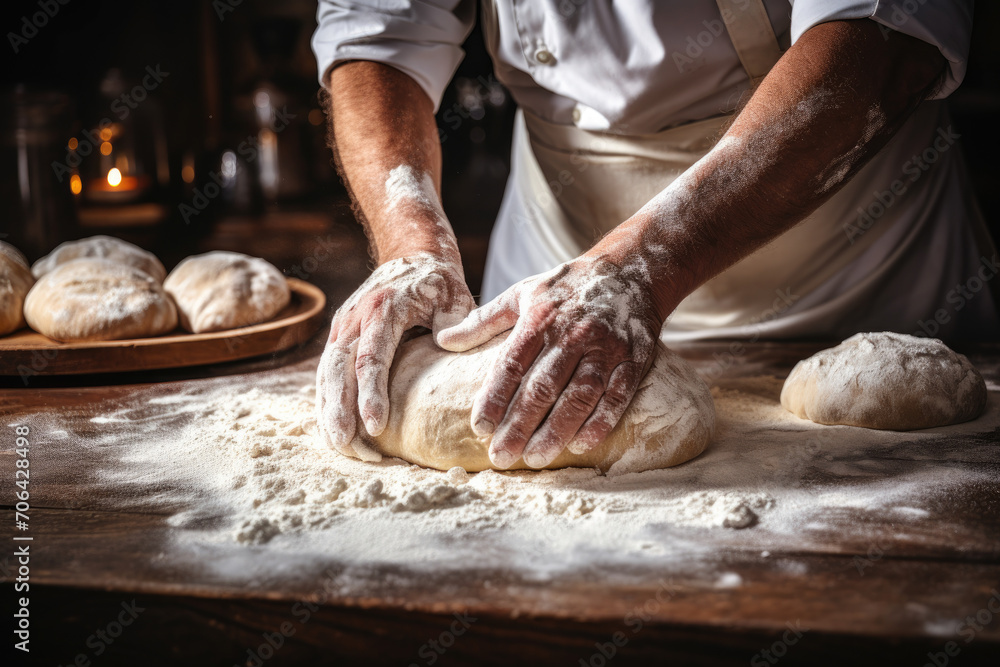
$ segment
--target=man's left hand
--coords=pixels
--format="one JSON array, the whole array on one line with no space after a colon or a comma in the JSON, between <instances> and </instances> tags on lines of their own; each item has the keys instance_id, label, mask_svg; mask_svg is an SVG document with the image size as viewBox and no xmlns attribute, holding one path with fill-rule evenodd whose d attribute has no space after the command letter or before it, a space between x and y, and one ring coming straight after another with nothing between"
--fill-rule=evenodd
<instances>
[{"instance_id":1,"label":"man's left hand","mask_svg":"<svg viewBox=\"0 0 1000 667\"><path fill-rule=\"evenodd\" d=\"M494 434L488 455L495 466L506 469L522 457L528 466L539 469L551 463L565 449L580 455L596 447L615 427L649 368L662 322L653 301L650 277L641 269L624 270L606 259L584 255L549 272L521 280L485 306L474 310L462 323L437 333L437 343L446 350L464 351L484 343L508 329L514 328L476 397L472 414L473 431L479 436Z\"/></svg>"}]
</instances>

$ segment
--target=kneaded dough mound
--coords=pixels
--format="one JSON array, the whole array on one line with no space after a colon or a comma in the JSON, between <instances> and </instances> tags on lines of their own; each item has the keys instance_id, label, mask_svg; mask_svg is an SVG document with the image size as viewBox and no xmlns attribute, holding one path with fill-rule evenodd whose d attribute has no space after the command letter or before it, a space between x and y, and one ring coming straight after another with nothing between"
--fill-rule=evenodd
<instances>
[{"instance_id":1,"label":"kneaded dough mound","mask_svg":"<svg viewBox=\"0 0 1000 667\"><path fill-rule=\"evenodd\" d=\"M31 268L36 280L61 265L79 258L100 258L139 269L153 277L158 283L162 283L166 275L166 270L155 255L137 246L117 238L100 235L79 240L65 242L56 247L52 252L37 261Z\"/></svg>"},{"instance_id":2,"label":"kneaded dough mound","mask_svg":"<svg viewBox=\"0 0 1000 667\"><path fill-rule=\"evenodd\" d=\"M835 347L820 352L798 363L786 380L781 393L781 403L786 409L800 417L822 424L855 426L900 431L936 427L969 421L979 416L987 403L986 383L966 357L953 351L939 340L887 332L857 334Z\"/></svg>"},{"instance_id":3,"label":"kneaded dough mound","mask_svg":"<svg viewBox=\"0 0 1000 667\"><path fill-rule=\"evenodd\" d=\"M188 258L176 266L164 282L164 287L177 303L182 327L190 332L199 333L227 330L252 325L270 320L290 302L290 290L286 279L280 271L265 260L234 252L215 251Z\"/></svg>"},{"instance_id":4,"label":"kneaded dough mound","mask_svg":"<svg viewBox=\"0 0 1000 667\"><path fill-rule=\"evenodd\" d=\"M362 457L378 459L382 455L394 456L423 466L443 470L458 466L472 472L495 468L487 457L491 436L480 438L473 433L470 420L474 397L490 367L499 356L506 333L471 351L456 354L439 348L428 334L404 343L398 351L389 376L390 413L386 429L377 437L372 439L361 425L352 444ZM674 466L696 457L706 448L714 432L715 410L709 389L683 359L658 343L651 368L618 425L599 447L583 455L576 455L566 450L546 468L597 467L611 474L622 474ZM509 469L530 469L521 459Z\"/></svg>"},{"instance_id":5,"label":"kneaded dough mound","mask_svg":"<svg viewBox=\"0 0 1000 667\"><path fill-rule=\"evenodd\" d=\"M13 246L0 240L0 335L5 335L25 326L25 321L23 315L23 301L34 282L27 260L23 254Z\"/></svg>"},{"instance_id":6,"label":"kneaded dough mound","mask_svg":"<svg viewBox=\"0 0 1000 667\"><path fill-rule=\"evenodd\" d=\"M111 340L156 336L174 329L178 320L175 306L158 281L142 270L104 259L85 258L62 264L38 280L25 299L24 316L33 330L60 341Z\"/></svg>"}]
</instances>

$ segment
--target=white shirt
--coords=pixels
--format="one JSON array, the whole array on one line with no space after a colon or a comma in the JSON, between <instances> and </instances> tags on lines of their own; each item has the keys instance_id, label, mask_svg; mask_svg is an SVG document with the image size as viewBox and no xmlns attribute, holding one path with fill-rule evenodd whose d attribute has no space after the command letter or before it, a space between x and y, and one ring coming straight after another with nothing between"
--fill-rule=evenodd
<instances>
[{"instance_id":1,"label":"white shirt","mask_svg":"<svg viewBox=\"0 0 1000 667\"><path fill-rule=\"evenodd\" d=\"M584 129L647 133L732 111L750 83L722 23L715 0L610 2L606 0L488 0L484 6L495 11L498 35L486 37L498 77L521 107L553 123L574 124ZM319 0L317 28L312 40L322 83L332 65L353 59L383 62L408 74L423 88L436 107L464 54L460 47L475 22L475 0ZM826 21L867 18L937 46L949 63L947 78L937 97L944 97L957 88L965 74L972 22L973 0L765 0L768 17L783 49L812 27Z\"/></svg>"},{"instance_id":2,"label":"white shirt","mask_svg":"<svg viewBox=\"0 0 1000 667\"><path fill-rule=\"evenodd\" d=\"M859 331L893 330L916 334L962 337L1000 333L1000 314L985 288L969 299L956 292L995 259L957 151L933 147L952 131L943 103L926 102L860 174L797 227L699 288L676 309L662 333L667 342L697 338L847 336ZM751 84L724 25L716 0L610 2L606 0L485 0L484 34L497 76L522 108L552 125L640 137L665 130L682 134L733 110ZM467 0L321 0L313 43L322 82L332 66L350 59L384 62L411 75L437 105L463 54L460 47L474 23L475 2ZM580 254L585 248L561 232L560 206L541 212L536 203L552 199L550 179L541 173L520 114L514 132L511 173L491 240L482 294L484 303L518 280L549 269ZM936 46L948 61L947 76L935 98L947 97L965 77L973 0L762 0L778 44L785 49L813 26L831 20L868 19ZM934 167L913 177L907 170L914 156L934 152ZM611 199L637 210L646 200L625 188ZM876 210L894 183L907 191L884 210ZM878 219L862 237L856 235L871 210ZM612 221L621 221L630 213L617 211ZM778 304L774 295L795 294Z\"/></svg>"}]
</instances>

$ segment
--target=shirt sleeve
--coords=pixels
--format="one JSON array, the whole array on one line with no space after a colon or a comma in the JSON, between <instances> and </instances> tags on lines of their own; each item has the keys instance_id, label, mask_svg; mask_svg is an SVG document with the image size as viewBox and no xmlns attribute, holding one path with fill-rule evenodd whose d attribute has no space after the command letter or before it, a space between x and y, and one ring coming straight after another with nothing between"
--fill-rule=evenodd
<instances>
[{"instance_id":1,"label":"shirt sleeve","mask_svg":"<svg viewBox=\"0 0 1000 667\"><path fill-rule=\"evenodd\" d=\"M311 43L317 61L320 84L324 86L330 69L338 63L349 60L365 60L383 63L399 69L413 78L427 94L437 111L444 91L464 55L461 45L471 31L475 18L475 0L318 0L317 25Z\"/></svg>"},{"instance_id":2,"label":"shirt sleeve","mask_svg":"<svg viewBox=\"0 0 1000 667\"><path fill-rule=\"evenodd\" d=\"M949 63L946 80L933 98L940 99L948 96L959 86L966 74L972 27L973 0L793 0L792 19L792 43L809 29L820 23L838 20L870 18L880 24L884 30L894 30L914 37L937 47Z\"/></svg>"}]
</instances>

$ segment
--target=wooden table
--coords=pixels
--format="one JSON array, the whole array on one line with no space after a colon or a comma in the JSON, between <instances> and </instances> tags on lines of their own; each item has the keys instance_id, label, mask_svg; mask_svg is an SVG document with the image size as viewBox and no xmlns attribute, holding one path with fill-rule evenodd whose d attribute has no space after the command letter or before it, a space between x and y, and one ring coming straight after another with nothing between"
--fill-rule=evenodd
<instances>
[{"instance_id":1,"label":"wooden table","mask_svg":"<svg viewBox=\"0 0 1000 667\"><path fill-rule=\"evenodd\" d=\"M173 391L202 377L245 378L264 384L288 372L314 368L324 335L283 355L236 364L137 376L105 376L83 379L33 379L27 388L16 377L0 389L2 535L5 542L0 573L6 583L18 577L11 537L30 534L31 664L70 664L78 654L93 664L165 665L350 664L618 665L925 664L934 656L939 665L1000 664L1000 615L987 610L1000 585L1000 431L938 442L931 457L925 449L893 453L915 465L942 465L993 471L992 481L959 490L942 501L924 527L920 544L893 542L893 520L857 514L837 518L845 523L868 520L887 537L877 544L834 533L800 544L792 537L764 553L752 539L727 534L707 545L713 562L738 576L742 584L731 588L705 577L705 555L632 572L595 565L540 581L503 565L439 574L376 567L346 570L335 554L297 567L257 561L258 574L235 585L203 560L237 552L253 561L253 548L235 544L199 553L174 549L169 513L138 511L112 488L95 483L95 455L86 448L88 421L97 403L139 392ZM41 413L55 414L81 440L78 457L47 452L44 440L32 444L30 531L14 531L14 440L6 426L30 421ZM780 374L824 344L758 344L719 374L718 380L761 373ZM364 273L365 257L348 243L331 273L314 275L336 306ZM725 344L698 344L680 350L703 372L718 366ZM1000 383L1000 346L968 350L994 388ZM965 619L990 617L967 643L955 625L934 627L927 618ZM95 638L119 617L131 623L118 637ZM325 584L344 575L352 577L350 596ZM640 631L624 621L637 609L646 611ZM15 595L7 595L2 613L13 614ZM282 646L276 653L265 644L267 635ZM128 608L133 602L140 609L132 623ZM289 622L290 636L274 634Z\"/></svg>"}]
</instances>

